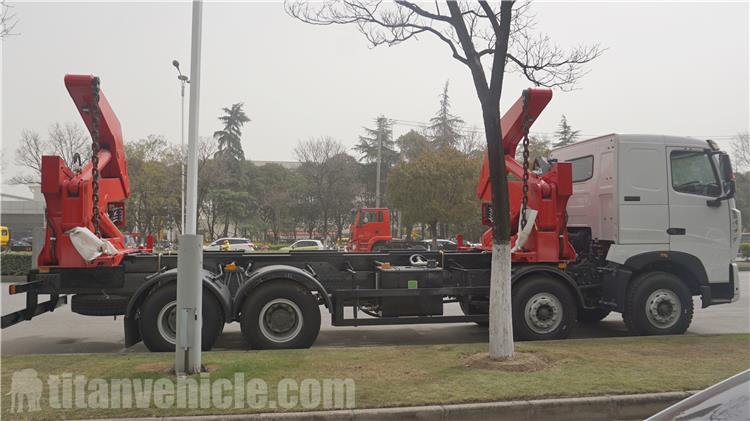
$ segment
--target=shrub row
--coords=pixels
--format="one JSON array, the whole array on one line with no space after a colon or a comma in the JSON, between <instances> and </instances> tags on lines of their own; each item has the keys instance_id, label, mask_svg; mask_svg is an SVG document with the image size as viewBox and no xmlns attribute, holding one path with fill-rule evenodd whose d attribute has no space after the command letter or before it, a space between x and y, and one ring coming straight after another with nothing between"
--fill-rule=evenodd
<instances>
[{"instance_id":1,"label":"shrub row","mask_svg":"<svg viewBox=\"0 0 750 421\"><path fill-rule=\"evenodd\" d=\"M26 275L31 267L31 258L32 254L29 252L5 252L0 254L0 266L2 275Z\"/></svg>"}]
</instances>

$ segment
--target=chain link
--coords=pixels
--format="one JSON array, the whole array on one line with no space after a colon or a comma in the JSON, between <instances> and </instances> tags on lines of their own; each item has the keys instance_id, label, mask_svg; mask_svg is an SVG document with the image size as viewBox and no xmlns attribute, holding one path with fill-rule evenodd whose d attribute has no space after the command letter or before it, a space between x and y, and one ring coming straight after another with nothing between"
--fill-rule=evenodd
<instances>
[{"instance_id":1,"label":"chain link","mask_svg":"<svg viewBox=\"0 0 750 421\"><path fill-rule=\"evenodd\" d=\"M523 119L523 192L522 199L521 222L521 229L525 228L527 221L526 212L527 210L529 185L528 187L529 173L529 131L530 125L528 109L529 101L529 90L524 90Z\"/></svg>"},{"instance_id":2,"label":"chain link","mask_svg":"<svg viewBox=\"0 0 750 421\"><path fill-rule=\"evenodd\" d=\"M99 161L98 154L100 148L99 141L99 136L100 110L99 106L100 94L100 81L98 77L94 77L91 82L92 96L92 103L90 106L90 110L92 121L91 136L92 134L92 159L92 200L93 204L92 209L92 221L96 235L100 237L99 216L99 178L100 176L98 168Z\"/></svg>"}]
</instances>

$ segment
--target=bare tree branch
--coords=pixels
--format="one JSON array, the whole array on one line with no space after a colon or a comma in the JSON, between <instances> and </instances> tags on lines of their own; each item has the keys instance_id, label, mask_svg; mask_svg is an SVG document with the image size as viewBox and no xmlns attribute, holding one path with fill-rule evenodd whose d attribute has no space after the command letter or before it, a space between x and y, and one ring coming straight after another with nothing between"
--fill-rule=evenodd
<instances>
[{"instance_id":1,"label":"bare tree branch","mask_svg":"<svg viewBox=\"0 0 750 421\"><path fill-rule=\"evenodd\" d=\"M492 62L482 63L483 58L495 55L502 10L496 12L488 2L454 1L447 2L448 14L441 10L441 2L424 3L402 0L389 3L378 0L353 0L314 2L289 0L284 4L288 14L304 22L317 25L354 24L373 47L381 45L393 46L423 34L432 34L449 47L453 58L470 67L477 59L495 77L495 69L500 63L493 58ZM528 1L511 2L505 1L501 4L510 8L511 29L507 51L507 70L520 74L535 85L569 90L573 89L577 81L586 74L584 66L601 55L605 50L597 44L590 46L579 46L566 51L553 43L547 35L534 33L536 22ZM464 47L465 43L474 50L470 58ZM489 89L492 85L491 81L485 84ZM459 27L463 33L458 33Z\"/></svg>"},{"instance_id":2,"label":"bare tree branch","mask_svg":"<svg viewBox=\"0 0 750 421\"><path fill-rule=\"evenodd\" d=\"M13 35L18 35L13 32L18 22L16 15L9 10L13 7L12 6L8 6L5 0L0 0L0 39Z\"/></svg>"}]
</instances>

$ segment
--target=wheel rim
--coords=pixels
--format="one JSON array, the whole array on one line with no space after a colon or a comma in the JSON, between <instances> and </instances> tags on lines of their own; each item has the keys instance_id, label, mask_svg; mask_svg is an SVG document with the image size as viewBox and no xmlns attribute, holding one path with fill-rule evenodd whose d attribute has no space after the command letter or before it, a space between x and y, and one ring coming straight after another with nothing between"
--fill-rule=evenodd
<instances>
[{"instance_id":1,"label":"wheel rim","mask_svg":"<svg viewBox=\"0 0 750 421\"><path fill-rule=\"evenodd\" d=\"M302 311L297 304L290 300L282 298L277 298L265 304L261 310L259 316L259 326L262 333L269 340L276 343L282 343L287 342L294 338L300 333L303 323Z\"/></svg>"},{"instance_id":2,"label":"wheel rim","mask_svg":"<svg viewBox=\"0 0 750 421\"><path fill-rule=\"evenodd\" d=\"M546 334L551 332L558 328L562 321L563 309L560 300L555 296L549 293L538 293L530 298L526 304L524 313L526 322L530 329L538 334Z\"/></svg>"},{"instance_id":3,"label":"wheel rim","mask_svg":"<svg viewBox=\"0 0 750 421\"><path fill-rule=\"evenodd\" d=\"M176 301L171 301L161 309L157 317L157 327L160 334L166 341L172 344L176 344Z\"/></svg>"},{"instance_id":4,"label":"wheel rim","mask_svg":"<svg viewBox=\"0 0 750 421\"><path fill-rule=\"evenodd\" d=\"M667 328L671 327L677 323L682 310L680 300L678 296L674 291L666 289L660 289L651 293L646 302L645 307L647 317L650 323L655 326L661 328Z\"/></svg>"}]
</instances>

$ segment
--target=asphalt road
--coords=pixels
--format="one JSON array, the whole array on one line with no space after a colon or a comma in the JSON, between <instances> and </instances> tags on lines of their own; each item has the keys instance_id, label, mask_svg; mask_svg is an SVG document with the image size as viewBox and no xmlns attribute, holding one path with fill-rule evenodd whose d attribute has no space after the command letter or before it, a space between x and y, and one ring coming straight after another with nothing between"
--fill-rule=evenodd
<instances>
[{"instance_id":1,"label":"asphalt road","mask_svg":"<svg viewBox=\"0 0 750 421\"><path fill-rule=\"evenodd\" d=\"M2 355L34 354L143 352L147 350L142 342L130 348L124 348L122 320L109 317L88 317L75 314L67 306L4 330L0 333ZM436 344L488 342L487 329L471 324L446 324L354 327L332 327L327 311L323 307L321 331L314 347ZM750 272L742 272L741 277L741 297L738 302L701 309L699 298L695 298L695 315L688 333L702 335L729 333L750 333ZM577 326L571 338L594 338L627 336L628 334L619 314L612 314L600 323L590 326ZM227 325L214 350L244 350L248 349L242 338L238 322ZM8 296L7 284L2 284L2 314L24 308L24 296ZM447 314L461 314L457 304L447 305Z\"/></svg>"}]
</instances>

